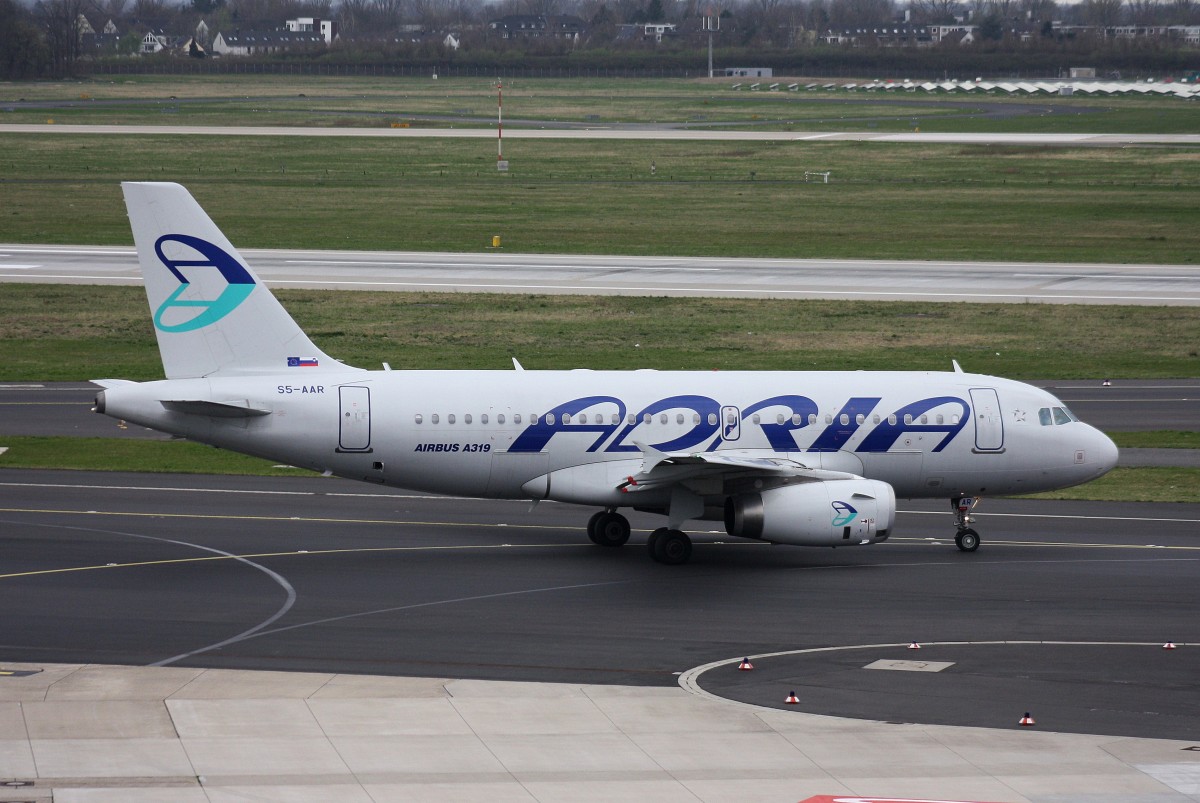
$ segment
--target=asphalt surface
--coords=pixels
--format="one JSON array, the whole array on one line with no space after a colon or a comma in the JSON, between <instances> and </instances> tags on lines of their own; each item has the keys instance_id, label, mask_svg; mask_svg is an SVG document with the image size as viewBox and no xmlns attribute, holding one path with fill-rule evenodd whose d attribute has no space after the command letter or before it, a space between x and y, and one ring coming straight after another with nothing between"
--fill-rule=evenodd
<instances>
[{"instance_id":1,"label":"asphalt surface","mask_svg":"<svg viewBox=\"0 0 1200 803\"><path fill-rule=\"evenodd\" d=\"M428 497L324 478L265 479L0 470L0 529L5 571L0 576L0 661L196 666L654 686L675 684L679 673L713 661L807 648L901 645L794 659L768 658L756 673L725 672L712 686L732 698L778 707L791 687L804 694L800 710L877 719L1010 727L1025 709L1053 704L1054 730L1200 740L1197 607L1200 603L1200 505L1091 504L988 500L978 509L983 548L971 555L954 549L952 520L943 502L902 503L894 539L875 547L826 550L761 545L695 530L694 561L672 568L652 562L641 545L655 518L634 514L635 539L622 550L592 546L583 534L587 508ZM955 664L938 674L863 670L873 660L911 657L902 646L913 640L929 644L919 658ZM934 642L1098 641L1087 648L939 647ZM1160 650L1168 639L1182 646L1175 652Z\"/></svg>"},{"instance_id":2,"label":"asphalt surface","mask_svg":"<svg viewBox=\"0 0 1200 803\"><path fill-rule=\"evenodd\" d=\"M1199 305L1200 295L1195 266L1182 265L869 260L648 257L513 254L498 249L480 253L377 252L241 249L244 258L270 286L365 290L539 293L751 298L800 298L1098 304ZM142 284L133 247L0 244L0 282L29 282L95 284Z\"/></svg>"}]
</instances>

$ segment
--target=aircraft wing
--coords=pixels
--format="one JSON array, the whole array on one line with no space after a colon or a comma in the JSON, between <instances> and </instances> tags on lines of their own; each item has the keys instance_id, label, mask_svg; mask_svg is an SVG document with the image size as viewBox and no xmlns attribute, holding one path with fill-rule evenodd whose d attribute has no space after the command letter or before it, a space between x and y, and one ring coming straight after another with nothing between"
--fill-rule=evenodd
<instances>
[{"instance_id":1,"label":"aircraft wing","mask_svg":"<svg viewBox=\"0 0 1200 803\"><path fill-rule=\"evenodd\" d=\"M665 453L641 443L635 443L643 453L644 461L641 471L628 477L616 487L624 493L643 491L700 479L742 479L758 477L786 477L812 482L862 478L854 474L810 467L797 460L785 457L764 455L760 452L742 451L727 451L711 453Z\"/></svg>"}]
</instances>

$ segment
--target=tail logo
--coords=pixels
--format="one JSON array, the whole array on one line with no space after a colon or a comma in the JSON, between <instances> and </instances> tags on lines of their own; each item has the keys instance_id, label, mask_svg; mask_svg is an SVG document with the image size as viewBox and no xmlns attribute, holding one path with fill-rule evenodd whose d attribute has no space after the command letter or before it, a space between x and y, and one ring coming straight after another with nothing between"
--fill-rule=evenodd
<instances>
[{"instance_id":1,"label":"tail logo","mask_svg":"<svg viewBox=\"0 0 1200 803\"><path fill-rule=\"evenodd\" d=\"M189 332L206 327L222 319L240 305L253 291L256 283L244 266L218 246L196 237L182 234L170 234L160 237L155 244L155 253L164 266L177 278L181 285L155 310L154 325L161 331L173 333ZM195 298L187 273L201 269L216 269L227 284L215 299ZM164 254L164 245L169 246L172 256Z\"/></svg>"},{"instance_id":2,"label":"tail logo","mask_svg":"<svg viewBox=\"0 0 1200 803\"><path fill-rule=\"evenodd\" d=\"M843 501L835 501L831 503L835 513L832 522L832 526L839 527L847 525L855 519L858 512L854 507Z\"/></svg>"}]
</instances>

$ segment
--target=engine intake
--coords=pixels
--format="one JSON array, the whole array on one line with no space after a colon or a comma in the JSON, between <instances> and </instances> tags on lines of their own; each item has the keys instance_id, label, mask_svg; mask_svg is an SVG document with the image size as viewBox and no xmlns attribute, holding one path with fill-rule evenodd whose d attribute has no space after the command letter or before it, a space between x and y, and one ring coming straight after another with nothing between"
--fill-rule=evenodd
<instances>
[{"instance_id":1,"label":"engine intake","mask_svg":"<svg viewBox=\"0 0 1200 803\"><path fill-rule=\"evenodd\" d=\"M725 503L725 527L730 535L784 544L816 546L833 546L885 541L893 527L896 508L894 491L890 485L879 480L847 479L789 485L763 491L728 497Z\"/></svg>"}]
</instances>

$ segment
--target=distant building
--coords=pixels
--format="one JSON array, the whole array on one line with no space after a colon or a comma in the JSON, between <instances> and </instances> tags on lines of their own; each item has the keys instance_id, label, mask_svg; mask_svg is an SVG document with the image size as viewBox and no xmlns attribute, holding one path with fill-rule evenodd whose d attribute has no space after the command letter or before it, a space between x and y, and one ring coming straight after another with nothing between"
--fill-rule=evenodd
<instances>
[{"instance_id":1,"label":"distant building","mask_svg":"<svg viewBox=\"0 0 1200 803\"><path fill-rule=\"evenodd\" d=\"M672 23L654 23L621 24L615 41L622 42L651 41L657 44L662 42L663 38L677 35L677 25Z\"/></svg>"},{"instance_id":2,"label":"distant building","mask_svg":"<svg viewBox=\"0 0 1200 803\"><path fill-rule=\"evenodd\" d=\"M172 46L172 38L161 30L147 32L142 38L139 53L146 55L158 53Z\"/></svg>"},{"instance_id":3,"label":"distant building","mask_svg":"<svg viewBox=\"0 0 1200 803\"><path fill-rule=\"evenodd\" d=\"M503 39L522 39L533 38L566 39L576 43L581 39L587 26L581 18L569 15L510 15L488 22L488 34Z\"/></svg>"},{"instance_id":4,"label":"distant building","mask_svg":"<svg viewBox=\"0 0 1200 803\"><path fill-rule=\"evenodd\" d=\"M759 67L731 67L725 68L724 73L726 77L761 78L769 78L773 77L773 68Z\"/></svg>"},{"instance_id":5,"label":"distant building","mask_svg":"<svg viewBox=\"0 0 1200 803\"><path fill-rule=\"evenodd\" d=\"M332 45L338 35L338 23L332 20L310 17L303 17L285 21L286 31L302 33L319 33L327 45Z\"/></svg>"},{"instance_id":6,"label":"distant building","mask_svg":"<svg viewBox=\"0 0 1200 803\"><path fill-rule=\"evenodd\" d=\"M326 41L320 33L310 32L294 32L286 31L246 32L235 31L232 35L219 32L213 41L211 51L213 55L228 56L240 56L263 55L287 52L323 50L326 46Z\"/></svg>"}]
</instances>

